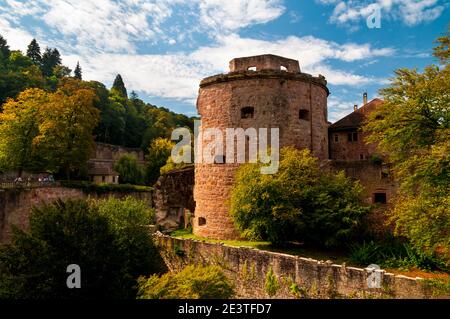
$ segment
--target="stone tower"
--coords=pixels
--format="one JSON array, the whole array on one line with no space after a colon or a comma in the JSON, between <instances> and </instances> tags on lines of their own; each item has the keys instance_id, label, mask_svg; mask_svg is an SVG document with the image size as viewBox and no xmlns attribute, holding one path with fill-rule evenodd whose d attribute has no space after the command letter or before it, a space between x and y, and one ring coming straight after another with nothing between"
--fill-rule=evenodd
<instances>
[{"instance_id":1,"label":"stone tower","mask_svg":"<svg viewBox=\"0 0 450 319\"><path fill-rule=\"evenodd\" d=\"M301 72L298 61L274 55L261 55L234 59L230 63L230 72L205 78L201 81L197 103L197 109L202 121L201 128L217 128L225 133L226 128L275 128L279 128L279 145L310 149L314 155L321 159L328 159L328 145L327 98L329 94L324 76L315 77ZM239 164L230 164L226 163L216 164L196 163L194 197L196 204L195 217L193 221L194 234L201 236L220 239L237 239L238 235L229 214L229 200L234 181L234 175Z\"/></svg>"}]
</instances>

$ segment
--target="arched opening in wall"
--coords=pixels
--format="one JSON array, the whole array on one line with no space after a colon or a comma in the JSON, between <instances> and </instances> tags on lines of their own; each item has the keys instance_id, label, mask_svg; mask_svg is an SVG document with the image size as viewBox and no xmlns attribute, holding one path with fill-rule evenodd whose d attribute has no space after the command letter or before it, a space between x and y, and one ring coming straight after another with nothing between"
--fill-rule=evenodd
<instances>
[{"instance_id":1,"label":"arched opening in wall","mask_svg":"<svg viewBox=\"0 0 450 319\"><path fill-rule=\"evenodd\" d=\"M241 109L241 119L246 119L255 117L254 116L254 108L252 107L245 107Z\"/></svg>"},{"instance_id":2,"label":"arched opening in wall","mask_svg":"<svg viewBox=\"0 0 450 319\"><path fill-rule=\"evenodd\" d=\"M288 68L287 67L282 65L281 67L280 65L280 70L283 71L287 72L288 70Z\"/></svg>"},{"instance_id":3,"label":"arched opening in wall","mask_svg":"<svg viewBox=\"0 0 450 319\"><path fill-rule=\"evenodd\" d=\"M299 119L302 120L308 121L310 120L309 111L310 110L301 109L299 112Z\"/></svg>"},{"instance_id":4,"label":"arched opening in wall","mask_svg":"<svg viewBox=\"0 0 450 319\"><path fill-rule=\"evenodd\" d=\"M226 163L226 156L224 155L216 155L214 159L214 164L222 164Z\"/></svg>"},{"instance_id":5,"label":"arched opening in wall","mask_svg":"<svg viewBox=\"0 0 450 319\"><path fill-rule=\"evenodd\" d=\"M251 66L246 69L249 71L257 71L257 70L256 66Z\"/></svg>"},{"instance_id":6,"label":"arched opening in wall","mask_svg":"<svg viewBox=\"0 0 450 319\"><path fill-rule=\"evenodd\" d=\"M198 226L202 226L206 225L206 219L203 217L199 217L198 220Z\"/></svg>"}]
</instances>

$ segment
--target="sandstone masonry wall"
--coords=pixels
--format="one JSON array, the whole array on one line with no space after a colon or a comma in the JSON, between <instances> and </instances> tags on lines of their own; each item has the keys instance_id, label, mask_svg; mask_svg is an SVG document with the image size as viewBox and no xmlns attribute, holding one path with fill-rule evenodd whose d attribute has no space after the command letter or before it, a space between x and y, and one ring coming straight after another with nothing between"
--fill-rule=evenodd
<instances>
[{"instance_id":1,"label":"sandstone masonry wall","mask_svg":"<svg viewBox=\"0 0 450 319\"><path fill-rule=\"evenodd\" d=\"M179 271L188 264L209 265L220 265L226 274L235 284L236 298L357 298L450 298L450 296L436 293L419 278L411 278L386 272L382 270L376 271L381 277L381 288L368 288L367 279L371 274L368 270L295 256L243 247L234 247L185 239L180 239L156 233L154 238L162 256L169 270L175 272ZM265 285L267 273L272 269L279 287L274 296L269 296ZM292 293L296 290L297 294Z\"/></svg>"},{"instance_id":2,"label":"sandstone masonry wall","mask_svg":"<svg viewBox=\"0 0 450 319\"><path fill-rule=\"evenodd\" d=\"M202 120L201 131L210 128L220 129L224 137L225 144L226 128L254 128L258 131L262 128L279 128L279 147L291 146L310 149L315 156L322 160L328 159L328 138L327 101L328 91L325 80L322 76L314 77L300 72L297 61L270 55L231 60L231 71L237 70L240 72L232 72L207 78L201 82L197 104L197 108ZM223 239L238 238L237 233L229 215L229 200L235 172L239 165L232 163L217 164L195 163L195 177L194 198L197 205L193 225L195 234L207 237ZM252 108L252 116L241 116L244 108ZM246 67L256 63L257 71L247 71ZM288 65L288 71L280 71L280 65ZM211 141L204 138L202 142L206 145ZM246 151L251 140L246 140ZM270 146L270 137L267 142ZM258 72L258 67L263 69Z\"/></svg>"},{"instance_id":3,"label":"sandstone masonry wall","mask_svg":"<svg viewBox=\"0 0 450 319\"><path fill-rule=\"evenodd\" d=\"M156 223L165 229L176 229L184 226L183 222L187 222L185 214L187 209L190 213L194 214L195 208L195 202L193 198L194 176L194 166L189 166L184 168L172 171L161 175L154 186L153 199L156 212Z\"/></svg>"}]
</instances>

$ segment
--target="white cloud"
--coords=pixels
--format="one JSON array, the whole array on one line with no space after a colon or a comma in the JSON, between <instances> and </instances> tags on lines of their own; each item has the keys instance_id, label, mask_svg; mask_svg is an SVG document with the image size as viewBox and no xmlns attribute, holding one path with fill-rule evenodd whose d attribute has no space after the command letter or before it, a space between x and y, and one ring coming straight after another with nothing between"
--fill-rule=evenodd
<instances>
[{"instance_id":1,"label":"white cloud","mask_svg":"<svg viewBox=\"0 0 450 319\"><path fill-rule=\"evenodd\" d=\"M200 16L200 20L206 26L214 29L218 29L222 32L238 30L251 24L258 24L268 22L277 18L283 13L285 9L280 0L268 0L264 1L258 0L231 0L227 1L219 0L199 0Z\"/></svg>"},{"instance_id":2,"label":"white cloud","mask_svg":"<svg viewBox=\"0 0 450 319\"><path fill-rule=\"evenodd\" d=\"M13 27L8 21L4 19L0 19L0 35L7 39L10 49L15 50L22 50L24 53L27 47L27 46L33 37L26 31L22 29Z\"/></svg>"},{"instance_id":3,"label":"white cloud","mask_svg":"<svg viewBox=\"0 0 450 319\"><path fill-rule=\"evenodd\" d=\"M373 13L376 8L380 8L382 16L382 20L386 18L400 21L409 26L414 26L426 22L435 20L441 15L445 8L438 0L364 0L360 1L352 0L341 1L329 0L316 0L316 2L328 5L335 5L334 9L329 21L339 25L347 25L352 26L352 24L365 19Z\"/></svg>"},{"instance_id":4,"label":"white cloud","mask_svg":"<svg viewBox=\"0 0 450 319\"><path fill-rule=\"evenodd\" d=\"M5 5L0 7L0 20L6 20L18 26L22 18L29 17L39 20L64 39L66 47L70 47L75 51L84 50L88 51L136 53L136 42L149 42L153 44L161 41L172 44L174 36L182 40L193 32L208 34L213 37L221 33L230 33L250 25L266 23L279 17L286 9L281 5L282 0L127 0L12 0L5 0ZM168 26L164 24L176 14L178 19Z\"/></svg>"},{"instance_id":5,"label":"white cloud","mask_svg":"<svg viewBox=\"0 0 450 319\"><path fill-rule=\"evenodd\" d=\"M215 0L126 0L119 2L111 0L98 0L94 2L85 0L5 0L8 6L0 7L0 34L4 34L12 48L24 49L33 37L37 36L41 46L49 45L58 47L63 56L63 62L72 68L79 60L83 70L83 78L89 80L96 80L109 84L118 72L122 75L129 89L144 92L148 95L180 100L194 105L197 94L199 82L203 77L228 71L228 62L236 57L271 53L299 60L302 71L315 75L323 74L331 85L358 87L383 80L352 73L330 66L333 60L348 62L361 61L392 55L395 51L391 48L374 48L369 44L346 43L342 44L310 36L299 37L291 36L272 41L241 37L237 34L238 29L255 24L267 23L283 14L285 10L280 0L230 0L226 2ZM209 32L211 44L171 53L147 54L138 53L139 43L163 41L168 44L189 43L192 30L196 32ZM20 19L30 15L46 24L48 28L37 28L27 31L23 29ZM165 25L175 14L184 24L169 27ZM193 14L197 19L188 31L182 27L191 22ZM174 8L175 3L186 7L186 13ZM167 34L171 30L176 34Z\"/></svg>"},{"instance_id":6,"label":"white cloud","mask_svg":"<svg viewBox=\"0 0 450 319\"><path fill-rule=\"evenodd\" d=\"M236 34L220 37L215 45L203 46L191 52L181 52L170 54L133 54L105 53L81 56L73 55L63 55L64 62L74 66L79 59L83 69L84 78L110 83L117 73L121 74L130 89L147 93L148 95L181 100L193 104L197 95L199 82L204 77L228 71L228 62L234 57L269 53L281 55L299 60L303 71L314 75L323 74L331 84L336 85L359 86L373 83L380 80L333 68L326 63L330 59L337 59L344 60L345 53L353 60L363 60L375 56L391 54L392 50L382 49L373 49L367 45L347 44L341 45L312 37L289 37L273 42L240 37ZM354 49L358 53L352 53ZM364 50L365 54L359 52Z\"/></svg>"}]
</instances>

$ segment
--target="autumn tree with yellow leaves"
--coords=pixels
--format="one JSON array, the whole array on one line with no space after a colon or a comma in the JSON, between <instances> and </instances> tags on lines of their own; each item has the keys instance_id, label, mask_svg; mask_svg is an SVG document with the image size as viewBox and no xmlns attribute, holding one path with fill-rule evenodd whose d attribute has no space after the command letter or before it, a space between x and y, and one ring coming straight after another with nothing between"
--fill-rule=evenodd
<instances>
[{"instance_id":1,"label":"autumn tree with yellow leaves","mask_svg":"<svg viewBox=\"0 0 450 319\"><path fill-rule=\"evenodd\" d=\"M39 89L28 89L22 92L16 100L9 99L3 106L4 110L0 115L0 167L4 170L16 170L20 175L23 170L38 171L45 171L53 173L62 172L69 179L72 173L82 168L91 155L95 145L92 133L99 120L99 110L93 106L96 96L94 91L77 80L71 79L62 84L54 93L49 93Z\"/></svg>"}]
</instances>

